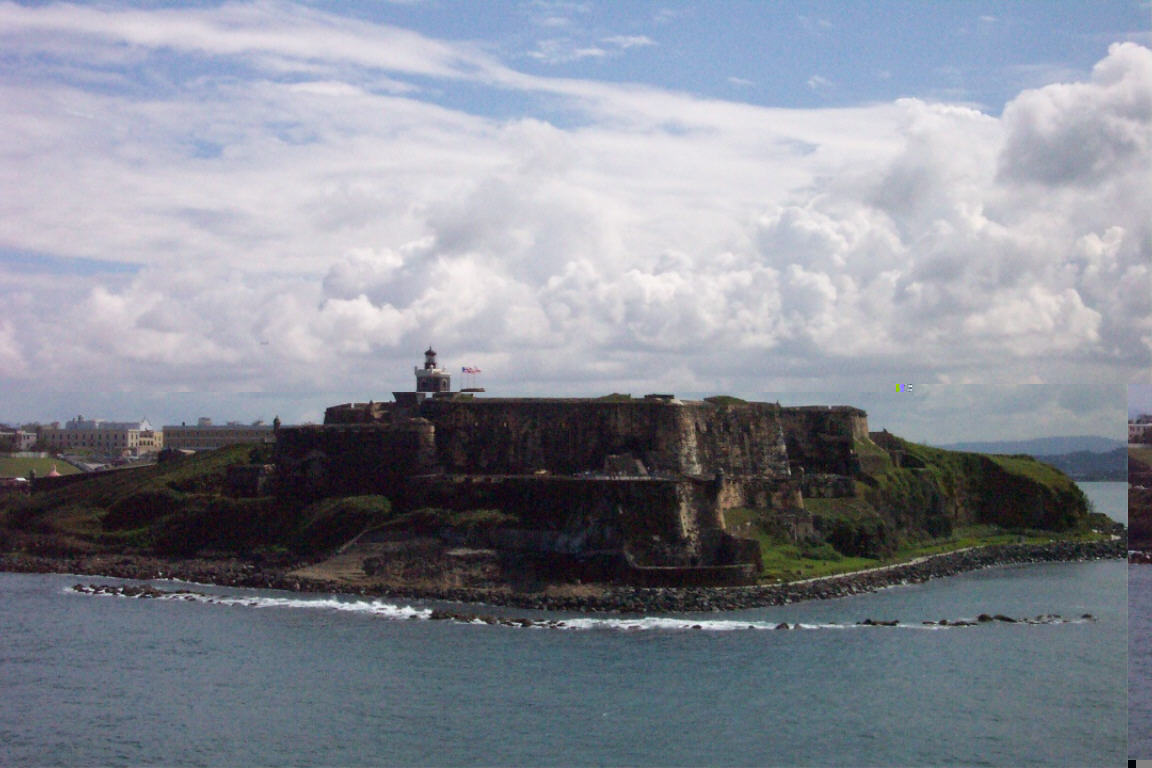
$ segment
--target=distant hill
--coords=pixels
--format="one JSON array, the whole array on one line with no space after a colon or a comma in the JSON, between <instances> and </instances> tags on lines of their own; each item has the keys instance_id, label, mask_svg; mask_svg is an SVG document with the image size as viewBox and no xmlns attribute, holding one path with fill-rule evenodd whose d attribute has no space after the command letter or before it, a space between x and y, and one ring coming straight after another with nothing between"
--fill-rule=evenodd
<instances>
[{"instance_id":1,"label":"distant hill","mask_svg":"<svg viewBox=\"0 0 1152 768\"><path fill-rule=\"evenodd\" d=\"M999 454L1020 454L1032 456L1059 469L1075 480L1088 481L1125 481L1127 477L1127 459L1126 444L1118 440L1094 436L1056 437L1017 441L1000 441L957 443L939 446L951 450Z\"/></svg>"},{"instance_id":2,"label":"distant hill","mask_svg":"<svg viewBox=\"0 0 1152 768\"><path fill-rule=\"evenodd\" d=\"M1075 480L1090 481L1125 481L1127 477L1127 448L1118 448L1105 454L1087 451L1079 451L1074 453L1037 457L1038 459L1059 469Z\"/></svg>"},{"instance_id":3,"label":"distant hill","mask_svg":"<svg viewBox=\"0 0 1152 768\"><path fill-rule=\"evenodd\" d=\"M1126 443L1119 440L1096 436L1073 436L1071 437L1053 437L1016 441L967 442L937 445L936 447L959 451L1005 454L1024 454L1039 457L1055 456L1080 452L1107 453L1126 447Z\"/></svg>"}]
</instances>

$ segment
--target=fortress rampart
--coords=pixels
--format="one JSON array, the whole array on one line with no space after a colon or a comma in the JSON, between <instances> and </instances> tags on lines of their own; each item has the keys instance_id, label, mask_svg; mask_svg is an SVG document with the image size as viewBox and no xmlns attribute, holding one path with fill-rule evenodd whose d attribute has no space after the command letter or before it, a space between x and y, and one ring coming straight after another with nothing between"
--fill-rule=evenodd
<instances>
[{"instance_id":1,"label":"fortress rampart","mask_svg":"<svg viewBox=\"0 0 1152 768\"><path fill-rule=\"evenodd\" d=\"M544 470L556 475L603 471L607 456L629 454L639 461L645 474L708 476L718 473L764 477L788 477L788 462L778 406L762 403L723 408L709 403L656 400L606 401L595 400L437 399L425 403L420 413L435 425L437 461L448 472L481 473L528 473Z\"/></svg>"},{"instance_id":2,"label":"fortress rampart","mask_svg":"<svg viewBox=\"0 0 1152 768\"><path fill-rule=\"evenodd\" d=\"M793 467L799 467L810 473L824 473L844 475L855 475L860 470L853 451L853 440L868 440L867 414L862 410L847 406L804 406L783 408L781 415L788 457Z\"/></svg>"},{"instance_id":3,"label":"fortress rampart","mask_svg":"<svg viewBox=\"0 0 1152 768\"><path fill-rule=\"evenodd\" d=\"M481 398L429 386L414 393L395 393L395 402L348 403L327 409L324 426L279 429L276 451L281 492L301 499L332 495L383 494L401 511L430 507L459 510L497 509L514 515L519 522L502 530L504 548L519 541L535 551L570 556L615 550L636 567L664 568L749 566L760 557L756 543L732 537L725 530L725 510L741 507L780 517L781 527L798 539L812 533L812 520L804 509L802 489L815 486L805 475L846 476L843 482L820 482L821 494L855 492L850 476L859 470L852 441L868 435L866 413L850 407L783 407L778 404L732 400L680 401L670 395L589 399ZM436 366L434 350L427 350L425 370L442 383L446 374Z\"/></svg>"}]
</instances>

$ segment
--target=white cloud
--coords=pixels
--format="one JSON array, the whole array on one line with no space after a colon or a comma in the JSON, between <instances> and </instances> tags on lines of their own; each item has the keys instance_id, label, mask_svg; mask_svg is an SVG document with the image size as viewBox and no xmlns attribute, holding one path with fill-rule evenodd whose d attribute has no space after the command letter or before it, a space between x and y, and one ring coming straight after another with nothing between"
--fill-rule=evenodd
<instances>
[{"instance_id":1,"label":"white cloud","mask_svg":"<svg viewBox=\"0 0 1152 768\"><path fill-rule=\"evenodd\" d=\"M833 87L833 83L829 79L817 74L812 76L805 82L809 89L815 92L824 92Z\"/></svg>"},{"instance_id":2,"label":"white cloud","mask_svg":"<svg viewBox=\"0 0 1152 768\"><path fill-rule=\"evenodd\" d=\"M821 35L834 28L835 25L828 19L823 17L814 17L801 14L796 17L801 27L810 34L815 35Z\"/></svg>"},{"instance_id":3,"label":"white cloud","mask_svg":"<svg viewBox=\"0 0 1152 768\"><path fill-rule=\"evenodd\" d=\"M1024 93L1005 108L1003 119L1007 130L1007 144L1000 171L1007 180L1053 185L1101 183L1126 174L1128 167L1135 163L1148 168L1152 140L1148 128L1152 115L1152 50L1130 43L1111 46L1108 57L1095 66L1091 83L1056 84Z\"/></svg>"},{"instance_id":4,"label":"white cloud","mask_svg":"<svg viewBox=\"0 0 1152 768\"><path fill-rule=\"evenodd\" d=\"M111 11L94 8L0 6L9 39L31 52L47 46L70 67L84 70L90 53L113 73L127 42L138 64L162 48L209 61L251 62L253 73L176 78L157 95L52 73L39 80L0 78L7 123L0 147L0 246L13 250L142 264L137 274L91 280L7 272L0 291L8 313L0 326L0 385L257 390L341 387L371 397L407 385L413 356L433 341L446 359L483 367L494 392L733 391L886 389L896 381L922 382L951 408L1029 383L1136 379L1152 366L1152 238L1147 213L1152 52L1134 45L1114 46L1087 80L1022 92L998 118L964 106L910 100L838 110L774 110L631 85L524 76L472 48L289 6L257 4L201 10ZM579 116L567 127L537 118L492 120L435 103L437 89L458 81L491 85ZM271 76L272 58L296 74L285 83ZM74 61L56 41L82 42ZM395 78L422 76L418 89Z\"/></svg>"},{"instance_id":5,"label":"white cloud","mask_svg":"<svg viewBox=\"0 0 1152 768\"><path fill-rule=\"evenodd\" d=\"M535 49L527 54L530 57L548 64L555 64L566 63L588 58L603 58L609 55L609 51L596 46L584 45L570 38L552 38L538 41Z\"/></svg>"},{"instance_id":6,"label":"white cloud","mask_svg":"<svg viewBox=\"0 0 1152 768\"><path fill-rule=\"evenodd\" d=\"M608 43L623 49L652 46L656 44L651 38L641 35L617 35L608 37L602 39L602 42Z\"/></svg>"}]
</instances>

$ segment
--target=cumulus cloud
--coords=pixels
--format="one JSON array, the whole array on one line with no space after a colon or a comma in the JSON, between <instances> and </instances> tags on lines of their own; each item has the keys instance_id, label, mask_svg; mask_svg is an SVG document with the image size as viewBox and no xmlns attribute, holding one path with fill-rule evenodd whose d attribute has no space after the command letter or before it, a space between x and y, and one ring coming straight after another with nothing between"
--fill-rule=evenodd
<instances>
[{"instance_id":1,"label":"cumulus cloud","mask_svg":"<svg viewBox=\"0 0 1152 768\"><path fill-rule=\"evenodd\" d=\"M0 186L7 191L0 202L0 248L142 264L139 272L96 281L12 274L0 291L11 310L0 326L0 382L252 390L340 387L375 397L407 385L412 358L431 341L450 360L485 368L492 389L506 392L727 391L756 396L766 391L881 389L912 380L959 403L1065 379L1137 379L1152 365L1152 240L1145 206L1150 157L1152 52L1133 44L1114 45L1086 79L1023 91L998 117L964 106L911 99L839 110L772 110L636 86L523 76L476 49L294 7L230 4L218 9L110 12L93 8L0 6L0 14L25 52L44 51L61 34L112 61L129 41L139 62L166 49L204 61L244 60L256 74L223 76L172 73L159 94L51 73L38 80L0 79L7 129L0 139ZM547 101L531 118L495 119L436 102L436 88L461 80ZM601 41L619 49L652 43L622 36ZM273 58L294 74L281 81L266 63ZM579 120L549 122L557 103Z\"/></svg>"},{"instance_id":2,"label":"cumulus cloud","mask_svg":"<svg viewBox=\"0 0 1152 768\"><path fill-rule=\"evenodd\" d=\"M999 172L1006 181L1039 183L1050 186L1077 185L1095 185L1126 174L1133 163L1147 169L1152 137L1148 129L1152 116L1152 51L1132 43L1112 45L1108 56L1095 66L1090 82L1057 84L1025 92L1005 108L1003 119L1007 138Z\"/></svg>"}]
</instances>

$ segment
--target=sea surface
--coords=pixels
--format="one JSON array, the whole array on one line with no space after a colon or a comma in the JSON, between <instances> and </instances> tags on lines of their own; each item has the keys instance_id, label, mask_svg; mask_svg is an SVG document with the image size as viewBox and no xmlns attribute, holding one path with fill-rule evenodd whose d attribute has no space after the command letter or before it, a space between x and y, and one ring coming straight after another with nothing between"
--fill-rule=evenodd
<instances>
[{"instance_id":1,"label":"sea surface","mask_svg":"<svg viewBox=\"0 0 1152 768\"><path fill-rule=\"evenodd\" d=\"M1152 761L1152 565L1144 564L1129 565L1129 690L1129 757Z\"/></svg>"},{"instance_id":2,"label":"sea surface","mask_svg":"<svg viewBox=\"0 0 1152 768\"><path fill-rule=\"evenodd\" d=\"M121 583L104 577L0 573L0 765L602 765L1115 765L1127 756L1127 566L1121 560L995 568L856 597L737 612L656 616L579 615L482 608L484 612L565 620L564 629L524 628L427 620L429 609L442 604L194 586L168 581L150 582L161 589L189 588L205 594L191 599L135 599L73 593L72 583ZM981 613L1026 617L1058 613L1064 620L1049 624L987 623L969 627L926 626L926 620L974 618ZM895 628L858 626L866 618L901 621ZM1114 514L1100 495L1088 488L1099 510ZM801 628L774 629L782 621Z\"/></svg>"}]
</instances>

